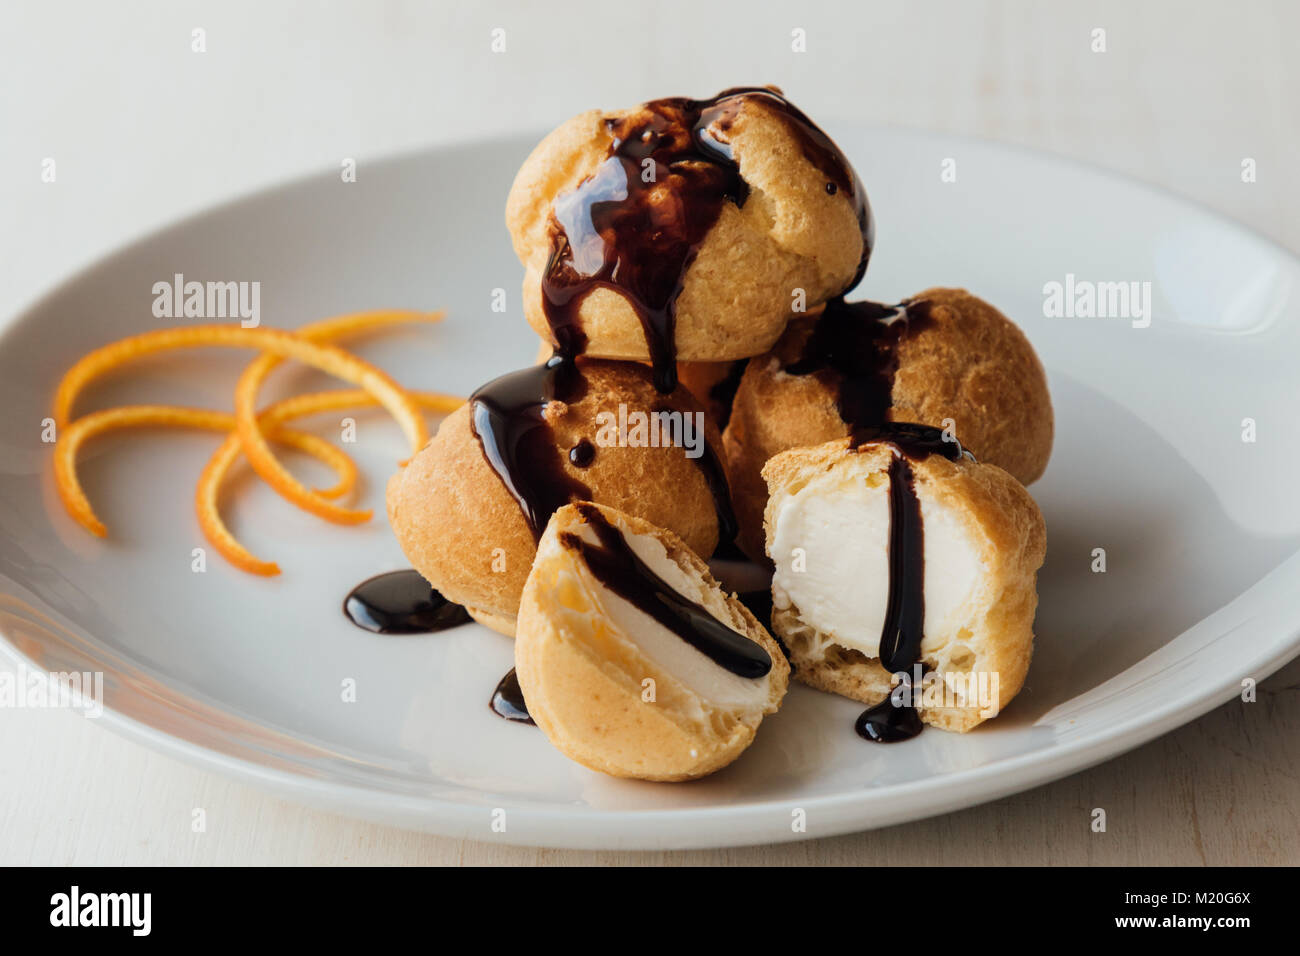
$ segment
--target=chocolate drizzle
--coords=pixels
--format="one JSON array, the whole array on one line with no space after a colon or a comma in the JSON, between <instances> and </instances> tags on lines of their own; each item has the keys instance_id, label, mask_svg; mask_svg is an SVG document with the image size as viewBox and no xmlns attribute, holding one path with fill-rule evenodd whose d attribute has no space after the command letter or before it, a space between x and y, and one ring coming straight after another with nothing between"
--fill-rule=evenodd
<instances>
[{"instance_id":1,"label":"chocolate drizzle","mask_svg":"<svg viewBox=\"0 0 1300 956\"><path fill-rule=\"evenodd\" d=\"M576 402L586 393L586 383L574 358L558 349L548 362L499 377L476 390L470 399L472 428L481 445L485 457L519 505L535 538L539 539L553 513L571 500L590 498L590 488L567 473L551 427L544 417L545 406L551 401Z\"/></svg>"},{"instance_id":2,"label":"chocolate drizzle","mask_svg":"<svg viewBox=\"0 0 1300 956\"><path fill-rule=\"evenodd\" d=\"M951 460L974 458L942 430L928 426L887 420L893 405L892 393L898 365L898 345L907 335L932 321L929 300L910 300L894 305L866 302L847 303L842 296L828 302L809 333L797 358L783 367L788 375L815 375L835 393L837 413L849 429L851 448L885 442L896 450L888 469L890 502L889 593L879 652L880 662L890 673L904 675L920 661L924 624L924 529L911 463L937 453ZM916 736L923 726L911 696L907 705L895 705L892 695L862 713L854 727L861 736L875 742L896 742Z\"/></svg>"},{"instance_id":3,"label":"chocolate drizzle","mask_svg":"<svg viewBox=\"0 0 1300 956\"><path fill-rule=\"evenodd\" d=\"M594 544L574 532L563 532L559 539L565 547L578 552L591 572L605 587L652 618L724 669L741 677L757 679L769 673L772 662L767 652L758 644L717 619L704 607L681 594L658 576L633 550L620 530L610 523L597 508L589 504L579 504L580 514L598 539Z\"/></svg>"},{"instance_id":4,"label":"chocolate drizzle","mask_svg":"<svg viewBox=\"0 0 1300 956\"><path fill-rule=\"evenodd\" d=\"M591 500L591 489L564 469L565 457L578 469L592 465L598 449L584 437L564 453L558 448L556 434L544 414L548 402L576 403L586 394L587 384L577 357L559 348L548 362L506 374L477 389L470 398L471 426L486 459L520 507L537 541L556 510L572 501ZM701 454L692 460L701 473L713 498L720 542L732 542L738 527L730 497L725 470L711 443L702 440ZM651 412L687 412L686 408L658 405Z\"/></svg>"},{"instance_id":5,"label":"chocolate drizzle","mask_svg":"<svg viewBox=\"0 0 1300 956\"><path fill-rule=\"evenodd\" d=\"M612 139L606 157L591 176L554 201L549 227L551 251L542 279L542 307L557 342L582 337L579 314L584 297L597 287L617 291L636 313L643 330L657 388L666 394L676 386L676 301L681 292L687 270L726 202L742 207L750 194L727 138L747 100L760 100L785 122L805 157L827 178L828 191L842 191L852 200L863 236L863 255L850 289L863 276L874 240L874 225L864 189L844 155L824 133L774 88L733 88L707 100L672 98L650 101L631 113L606 118L604 126Z\"/></svg>"},{"instance_id":6,"label":"chocolate drizzle","mask_svg":"<svg viewBox=\"0 0 1300 956\"><path fill-rule=\"evenodd\" d=\"M884 423L892 404L892 389L898 365L897 345L909 332L923 327L930 319L928 303L923 300L892 305L869 302L847 303L842 297L830 300L813 327L798 358L783 369L789 375L814 375L834 391L840 417L852 430Z\"/></svg>"},{"instance_id":7,"label":"chocolate drizzle","mask_svg":"<svg viewBox=\"0 0 1300 956\"><path fill-rule=\"evenodd\" d=\"M889 550L889 597L880 642L879 657L882 664L891 674L906 670L919 660L924 623L924 541L922 517L912 468L907 459L898 453L891 458L888 471L891 514Z\"/></svg>"},{"instance_id":8,"label":"chocolate drizzle","mask_svg":"<svg viewBox=\"0 0 1300 956\"><path fill-rule=\"evenodd\" d=\"M919 713L914 706L896 706L891 697L886 697L883 701L864 711L855 722L855 729L858 734L868 740L879 743L895 743L911 739L921 733L923 726Z\"/></svg>"},{"instance_id":9,"label":"chocolate drizzle","mask_svg":"<svg viewBox=\"0 0 1300 956\"><path fill-rule=\"evenodd\" d=\"M873 241L874 227L864 188L836 144L774 88L734 88L707 100L672 98L652 101L631 112L604 120L611 142L604 162L573 190L555 198L548 226L552 249L541 280L543 310L558 348L546 365L511 373L477 390L471 399L472 423L488 461L519 504L536 539L555 510L570 501L590 499L590 490L567 471L543 412L548 401L576 402L585 389L577 360L588 344L578 315L584 298L597 287L614 290L632 307L642 325L656 389L665 394L676 389L676 304L688 267L727 202L742 207L750 193L729 144L729 134L747 101L762 100L796 138L805 157L827 178L828 192L844 192L852 201L863 234L863 255L854 285L864 272ZM697 462L713 494L723 546L733 541L737 529L724 471L714 450L707 445ZM576 467L587 467L595 453L590 443L578 442L567 455Z\"/></svg>"},{"instance_id":10,"label":"chocolate drizzle","mask_svg":"<svg viewBox=\"0 0 1300 956\"><path fill-rule=\"evenodd\" d=\"M570 462L581 468L589 467L595 458L595 447L588 439L582 439L570 449L568 455Z\"/></svg>"},{"instance_id":11,"label":"chocolate drizzle","mask_svg":"<svg viewBox=\"0 0 1300 956\"><path fill-rule=\"evenodd\" d=\"M718 543L719 547L733 542L740 529L731 500L728 482L725 469L711 444L701 435L700 455L692 459L704 478L714 503L718 529Z\"/></svg>"},{"instance_id":12,"label":"chocolate drizzle","mask_svg":"<svg viewBox=\"0 0 1300 956\"><path fill-rule=\"evenodd\" d=\"M924 634L924 592L925 568L923 519L911 463L938 454L951 460L974 459L955 439L949 439L941 429L909 423L883 423L854 430L852 448L887 442L895 449L888 468L890 505L889 592L878 657L883 667L900 680L910 680L909 673L921 660L921 647ZM895 704L892 695L862 713L855 724L856 731L869 741L887 743L896 742L916 736L923 727L913 699L921 689L913 686L906 705Z\"/></svg>"},{"instance_id":13,"label":"chocolate drizzle","mask_svg":"<svg viewBox=\"0 0 1300 956\"><path fill-rule=\"evenodd\" d=\"M851 447L856 449L868 444L887 443L892 445L904 456L914 461L922 460L936 454L954 462L963 459L974 462L976 457L963 447L954 436L950 436L943 430L931 426L902 422L883 422L875 425L866 425L855 429L851 435Z\"/></svg>"},{"instance_id":14,"label":"chocolate drizzle","mask_svg":"<svg viewBox=\"0 0 1300 956\"><path fill-rule=\"evenodd\" d=\"M515 668L511 668L509 672L502 678L495 689L489 702L490 709L497 715L507 720L536 726L528 711L518 680Z\"/></svg>"},{"instance_id":15,"label":"chocolate drizzle","mask_svg":"<svg viewBox=\"0 0 1300 956\"><path fill-rule=\"evenodd\" d=\"M713 448L705 441L700 458L693 459L704 476L714 501L718 530L718 539L719 545L733 542L738 532L738 522L734 513L725 472Z\"/></svg>"},{"instance_id":16,"label":"chocolate drizzle","mask_svg":"<svg viewBox=\"0 0 1300 956\"><path fill-rule=\"evenodd\" d=\"M370 578L355 587L344 600L343 609L345 616L359 627L378 634L410 634L436 632L468 623L471 619L463 607L449 601L438 592L415 570L409 569L377 575Z\"/></svg>"}]
</instances>

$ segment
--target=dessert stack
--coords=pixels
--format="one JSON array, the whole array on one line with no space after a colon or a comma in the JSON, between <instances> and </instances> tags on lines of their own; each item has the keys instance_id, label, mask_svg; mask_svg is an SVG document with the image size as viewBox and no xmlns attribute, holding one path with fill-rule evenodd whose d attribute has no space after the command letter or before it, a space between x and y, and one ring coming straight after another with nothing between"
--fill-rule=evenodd
<instances>
[{"instance_id":1,"label":"dessert stack","mask_svg":"<svg viewBox=\"0 0 1300 956\"><path fill-rule=\"evenodd\" d=\"M730 89L710 99L663 98L614 114L590 110L543 138L520 169L507 201L507 224L524 270L524 315L546 345L542 361L485 384L388 483L388 519L412 564L439 591L482 623L515 639L516 677L530 716L558 749L587 767L618 776L678 781L709 774L736 759L783 700L790 678L868 704L856 728L869 741L905 741L926 724L966 732L999 712L1022 686L1031 656L1037 572L1045 553L1044 521L1024 485L1043 474L1052 444L1052 411L1043 369L1023 333L997 309L963 290L933 288L892 304L845 299L866 276L875 224L862 182L835 143L774 87ZM727 593L706 562L738 549L772 573L768 606Z\"/></svg>"}]
</instances>

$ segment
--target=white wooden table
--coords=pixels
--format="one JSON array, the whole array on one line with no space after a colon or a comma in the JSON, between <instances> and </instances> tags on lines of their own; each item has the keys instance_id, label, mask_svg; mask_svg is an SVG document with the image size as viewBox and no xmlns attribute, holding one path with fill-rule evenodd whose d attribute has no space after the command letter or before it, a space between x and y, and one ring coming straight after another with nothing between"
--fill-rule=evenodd
<instances>
[{"instance_id":1,"label":"white wooden table","mask_svg":"<svg viewBox=\"0 0 1300 956\"><path fill-rule=\"evenodd\" d=\"M1071 155L1194 197L1300 252L1300 69L1295 50L1300 4L874 2L610 3L340 4L231 2L183 5L156 0L118 6L87 2L6 4L0 12L0 317L7 318L49 286L124 240L220 199L339 162L560 119L592 105L618 106L659 95L704 94L738 83L777 83L811 114L969 133ZM960 813L867 834L783 846L683 853L598 853L528 850L424 836L311 811L148 752L68 713L0 709L0 863L789 863L822 864L939 863L1300 864L1300 661L1263 682L1255 705L1229 704L1140 750L1052 785ZM207 832L192 834L189 815L195 806L207 809ZM1090 810L1107 808L1108 832L1090 832ZM1256 160L1258 182L1241 183L1241 161ZM40 182L44 159L56 159L57 182ZM491 53L492 29L505 29L506 52ZM794 30L805 30L807 53L791 51ZM205 30L206 53L193 53L194 29ZM1097 28L1105 31L1106 52L1092 52Z\"/></svg>"}]
</instances>

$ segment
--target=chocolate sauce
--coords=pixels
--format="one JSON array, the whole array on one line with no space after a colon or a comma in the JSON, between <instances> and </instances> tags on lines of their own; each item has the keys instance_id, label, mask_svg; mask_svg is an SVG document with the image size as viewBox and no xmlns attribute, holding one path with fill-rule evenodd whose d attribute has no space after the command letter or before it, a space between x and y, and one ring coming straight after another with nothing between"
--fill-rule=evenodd
<instances>
[{"instance_id":1,"label":"chocolate sauce","mask_svg":"<svg viewBox=\"0 0 1300 956\"><path fill-rule=\"evenodd\" d=\"M589 178L554 201L549 224L551 252L541 283L543 309L557 345L555 356L544 365L509 374L479 389L471 398L473 428L491 465L518 503L538 539L552 513L568 501L590 498L590 490L566 471L542 411L550 400L570 402L580 399L584 384L576 359L587 347L578 312L586 294L599 287L615 290L632 306L642 324L656 389L667 394L676 388L675 304L691 261L727 202L741 207L750 195L727 138L746 100L762 99L798 140L803 155L827 178L828 186L851 197L863 234L863 257L854 285L864 272L874 238L874 226L864 189L846 158L827 136L774 88L735 88L706 101L677 97L649 102L633 112L604 121L611 140L606 158ZM731 542L737 531L724 472L713 449L696 459L708 483L717 507L720 541ZM568 453L576 467L589 465L594 449L581 443Z\"/></svg>"},{"instance_id":2,"label":"chocolate sauce","mask_svg":"<svg viewBox=\"0 0 1300 956\"><path fill-rule=\"evenodd\" d=\"M892 405L892 389L898 365L897 347L902 338L929 321L929 306L924 301L895 305L867 302L847 303L842 297L830 300L813 327L797 360L785 366L784 371L792 375L814 375L835 392L838 413L851 430L884 422Z\"/></svg>"},{"instance_id":3,"label":"chocolate sauce","mask_svg":"<svg viewBox=\"0 0 1300 956\"><path fill-rule=\"evenodd\" d=\"M919 500L915 492L913 471L907 459L898 454L891 458L888 472L890 505L889 575L890 583L888 603L880 641L879 660L890 673L905 671L919 660L924 623L924 534Z\"/></svg>"},{"instance_id":4,"label":"chocolate sauce","mask_svg":"<svg viewBox=\"0 0 1300 956\"><path fill-rule=\"evenodd\" d=\"M924 598L925 561L923 521L911 463L936 454L955 461L964 457L974 460L957 441L947 439L942 429L908 423L885 423L856 429L851 442L855 449L868 444L889 443L895 450L888 468L890 506L889 573L889 594L879 648L879 662L892 674L906 676L921 659L925 609ZM905 706L896 705L890 696L861 714L854 727L860 735L874 742L896 742L916 736L923 727L913 701Z\"/></svg>"},{"instance_id":5,"label":"chocolate sauce","mask_svg":"<svg viewBox=\"0 0 1300 956\"><path fill-rule=\"evenodd\" d=\"M666 394L676 386L675 308L688 268L726 203L743 206L750 193L729 144L728 135L747 100L760 99L781 118L799 143L803 155L828 179L828 185L852 199L863 237L863 256L850 289L863 276L874 239L874 225L864 189L843 153L817 126L773 88L734 88L707 100L672 98L650 101L635 111L604 120L611 142L604 162L572 191L555 198L548 226L552 250L542 278L542 308L558 342L582 336L578 312L587 294L599 287L616 291L630 304L642 326L657 388Z\"/></svg>"},{"instance_id":6,"label":"chocolate sauce","mask_svg":"<svg viewBox=\"0 0 1300 956\"><path fill-rule=\"evenodd\" d=\"M409 569L378 575L366 580L352 590L345 600L343 609L346 616L361 628L380 634L410 634L435 632L472 622L466 608L448 601L430 586L417 571ZM490 701L491 710L505 719L534 725L528 711L513 667L498 684Z\"/></svg>"},{"instance_id":7,"label":"chocolate sauce","mask_svg":"<svg viewBox=\"0 0 1300 956\"><path fill-rule=\"evenodd\" d=\"M359 627L380 634L409 634L435 632L469 623L471 619L463 607L449 601L438 592L415 570L408 569L373 576L355 587L346 597L343 606L344 614Z\"/></svg>"},{"instance_id":8,"label":"chocolate sauce","mask_svg":"<svg viewBox=\"0 0 1300 956\"><path fill-rule=\"evenodd\" d=\"M576 402L585 394L586 384L572 352L558 350L545 364L529 367L497 378L476 390L470 398L472 427L487 460L520 507L535 538L539 539L553 513L571 500L590 498L590 489L567 473L551 427L544 417L544 409L550 401Z\"/></svg>"},{"instance_id":9,"label":"chocolate sauce","mask_svg":"<svg viewBox=\"0 0 1300 956\"><path fill-rule=\"evenodd\" d=\"M557 348L549 362L506 374L477 389L470 399L472 429L488 462L519 505L536 539L540 538L553 513L568 502L592 498L590 488L566 471L553 429L544 414L548 402L576 403L586 394L587 384L580 365L571 348ZM705 441L698 457L691 459L702 473L714 502L720 543L733 541L738 529L724 467L711 444ZM567 459L578 468L590 467L598 451L590 440L583 438L567 451ZM680 410L664 405L654 407L653 412Z\"/></svg>"},{"instance_id":10,"label":"chocolate sauce","mask_svg":"<svg viewBox=\"0 0 1300 956\"><path fill-rule=\"evenodd\" d=\"M726 670L741 677L756 679L769 674L772 659L761 646L718 620L705 608L681 594L663 580L637 556L620 530L608 522L596 507L584 503L577 507L599 541L595 545L574 532L564 532L559 539L564 546L579 553L592 573L604 586L655 620Z\"/></svg>"},{"instance_id":11,"label":"chocolate sauce","mask_svg":"<svg viewBox=\"0 0 1300 956\"><path fill-rule=\"evenodd\" d=\"M919 713L914 706L896 706L889 696L884 700L863 712L855 721L855 729L858 734L868 740L879 743L895 743L911 739L921 733L923 726Z\"/></svg>"},{"instance_id":12,"label":"chocolate sauce","mask_svg":"<svg viewBox=\"0 0 1300 956\"><path fill-rule=\"evenodd\" d=\"M713 500L718 528L718 546L733 542L739 530L739 526L731 500L725 469L711 444L704 439L701 443L700 455L692 460L703 476ZM673 411L669 406L658 406L653 410L656 414Z\"/></svg>"},{"instance_id":13,"label":"chocolate sauce","mask_svg":"<svg viewBox=\"0 0 1300 956\"><path fill-rule=\"evenodd\" d=\"M498 684L494 691L489 703L491 710L503 719L535 726L535 723L529 714L519 684L515 668L511 668Z\"/></svg>"},{"instance_id":14,"label":"chocolate sauce","mask_svg":"<svg viewBox=\"0 0 1300 956\"><path fill-rule=\"evenodd\" d=\"M903 455L913 461L921 460L936 454L951 461L965 459L972 462L976 460L973 454L962 446L955 436L949 437L944 430L930 426L903 422L883 422L878 424L862 426L854 430L850 436L851 448L858 449L867 444L886 443L891 444Z\"/></svg>"},{"instance_id":15,"label":"chocolate sauce","mask_svg":"<svg viewBox=\"0 0 1300 956\"><path fill-rule=\"evenodd\" d=\"M880 663L892 673L909 670L919 659L924 627L924 532L911 463L936 453L951 460L974 458L940 428L887 420L898 363L897 346L904 337L932 320L928 300L914 300L892 305L869 302L847 303L842 297L829 301L808 337L798 359L783 369L790 375L815 375L835 391L838 414L850 429L850 446L856 448L887 441L896 450L889 467L891 521L889 550L890 588L885 621L880 642ZM893 742L915 736L922 726L914 707L898 707L889 698L862 714L855 727L860 735L877 742Z\"/></svg>"},{"instance_id":16,"label":"chocolate sauce","mask_svg":"<svg viewBox=\"0 0 1300 956\"><path fill-rule=\"evenodd\" d=\"M582 468L588 467L595 460L595 446L586 439L582 439L570 449L568 455L570 462L576 466Z\"/></svg>"}]
</instances>

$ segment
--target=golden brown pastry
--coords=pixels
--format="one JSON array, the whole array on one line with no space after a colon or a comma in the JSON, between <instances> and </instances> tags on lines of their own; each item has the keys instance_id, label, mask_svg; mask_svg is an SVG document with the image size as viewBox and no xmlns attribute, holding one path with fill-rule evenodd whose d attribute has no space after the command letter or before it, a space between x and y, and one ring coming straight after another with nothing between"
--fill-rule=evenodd
<instances>
[{"instance_id":1,"label":"golden brown pastry","mask_svg":"<svg viewBox=\"0 0 1300 956\"><path fill-rule=\"evenodd\" d=\"M744 359L727 362L677 362L678 382L702 405L709 419L722 431L730 414L731 404L746 363ZM540 340L534 361L538 364L545 364L554 356L555 348L549 341Z\"/></svg>"},{"instance_id":2,"label":"golden brown pastry","mask_svg":"<svg viewBox=\"0 0 1300 956\"><path fill-rule=\"evenodd\" d=\"M1032 650L1037 571L1045 556L1045 525L1036 504L1021 484L997 466L973 462L933 429L908 429L899 440L878 436L856 446L847 438L788 451L771 458L762 472L770 490L765 519L766 545L774 564L772 630L786 644L799 681L873 705L890 695L891 675L901 671L917 678L916 664L936 682L931 701L916 701L921 721L950 730L967 731L1005 706L1023 685Z\"/></svg>"},{"instance_id":3,"label":"golden brown pastry","mask_svg":"<svg viewBox=\"0 0 1300 956\"><path fill-rule=\"evenodd\" d=\"M853 285L864 269L874 230L865 194L850 165L832 141L772 88L727 91L712 100L663 99L617 113L587 112L575 117L544 138L521 167L508 197L506 219L518 257L524 265L523 301L526 319L543 338L598 357L650 361L670 374L673 359L717 362L760 354L776 341L792 312L803 311Z\"/></svg>"},{"instance_id":4,"label":"golden brown pastry","mask_svg":"<svg viewBox=\"0 0 1300 956\"><path fill-rule=\"evenodd\" d=\"M1044 371L1033 349L1019 328L991 305L963 290L934 288L907 299L905 310L871 303L830 304L822 317L794 321L772 352L751 360L740 382L724 438L732 496L740 526L740 545L752 557L762 557L762 516L768 493L760 471L771 457L787 449L812 445L848 435L855 426L897 420L950 428L956 438L982 462L1000 466L1025 485L1037 479L1046 467L1053 440L1053 414Z\"/></svg>"},{"instance_id":5,"label":"golden brown pastry","mask_svg":"<svg viewBox=\"0 0 1300 956\"><path fill-rule=\"evenodd\" d=\"M672 533L614 509L581 503L557 510L543 537L521 601L515 650L517 678L531 717L556 747L584 766L616 776L665 781L699 778L732 762L750 745L765 714L776 712L788 686L789 667L776 642L739 601L722 590L697 554Z\"/></svg>"},{"instance_id":6,"label":"golden brown pastry","mask_svg":"<svg viewBox=\"0 0 1300 956\"><path fill-rule=\"evenodd\" d=\"M580 377L569 401L557 399L541 404L546 366L522 370L482 388L469 403L446 418L429 444L391 478L387 491L389 521L410 563L449 600L465 605L477 621L512 636L520 596L550 509L578 497L612 505L672 530L701 555L711 555L718 540L719 518L717 499L710 485L711 468L722 471L711 451L721 440L697 402L683 389L666 396L655 390L646 365L579 360ZM503 383L532 391L536 403L514 410L520 459L506 478L488 459L494 433L506 440L503 424L483 443L482 403L495 394L512 390ZM650 425L655 409L675 414L680 431ZM508 477L531 502L538 514L530 514L506 482ZM620 405L627 427L619 435Z\"/></svg>"}]
</instances>

